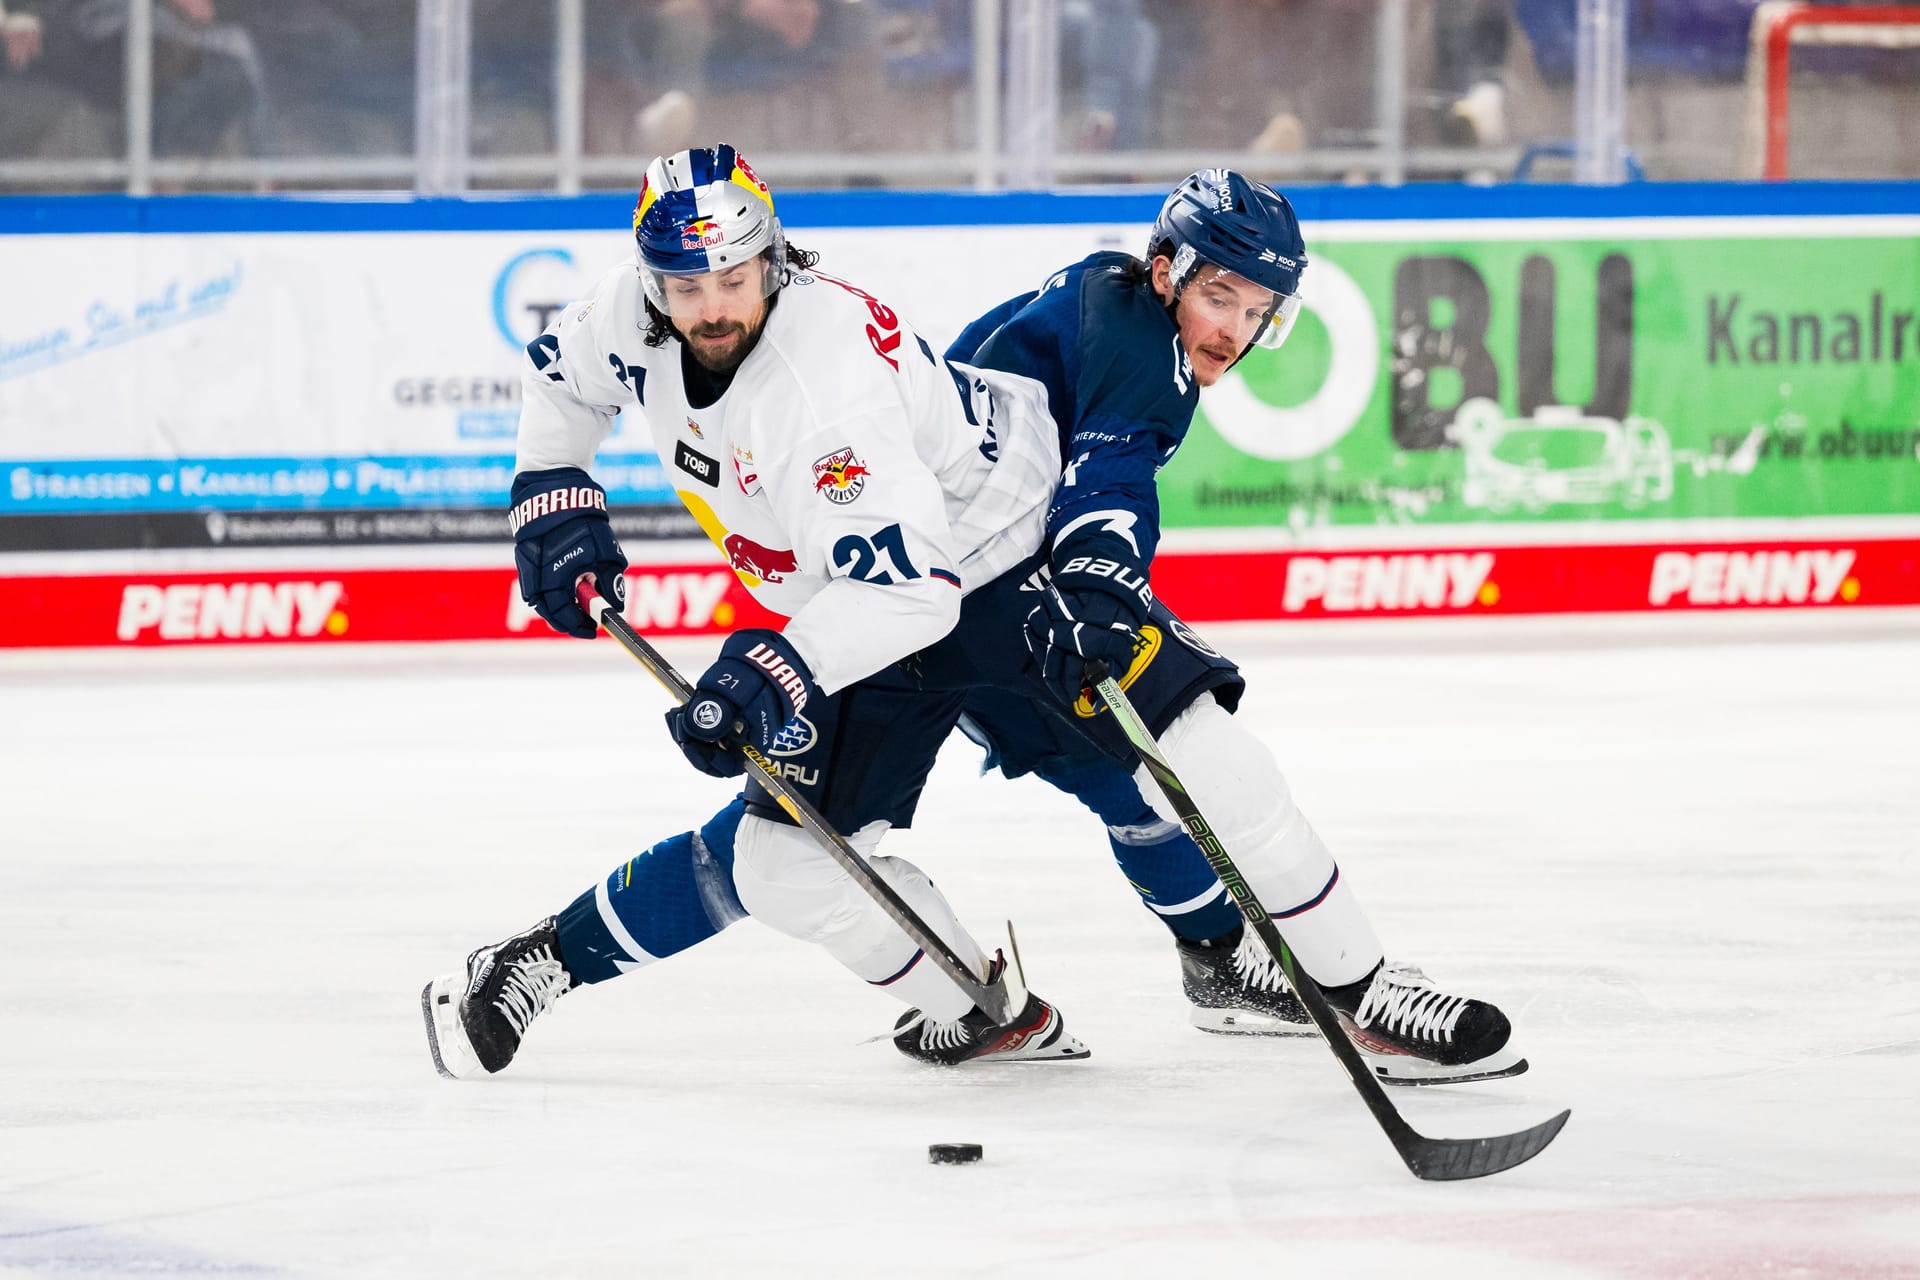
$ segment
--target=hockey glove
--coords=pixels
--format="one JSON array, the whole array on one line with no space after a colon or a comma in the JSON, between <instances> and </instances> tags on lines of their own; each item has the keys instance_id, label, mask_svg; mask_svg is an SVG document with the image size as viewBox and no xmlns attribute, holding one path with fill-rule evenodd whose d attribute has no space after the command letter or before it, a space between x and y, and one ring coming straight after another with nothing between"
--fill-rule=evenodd
<instances>
[{"instance_id":1,"label":"hockey glove","mask_svg":"<svg viewBox=\"0 0 1920 1280\"><path fill-rule=\"evenodd\" d=\"M764 755L782 728L806 707L814 685L806 664L780 633L763 629L750 629L729 635L717 660L700 676L692 699L667 713L666 724L673 739L697 770L721 778L740 776L745 768L740 742L748 742Z\"/></svg>"},{"instance_id":2,"label":"hockey glove","mask_svg":"<svg viewBox=\"0 0 1920 1280\"><path fill-rule=\"evenodd\" d=\"M1050 585L1026 620L1026 641L1041 676L1053 694L1069 705L1079 699L1086 685L1087 663L1102 660L1118 677L1130 669L1139 627L1145 623L1152 598L1145 571L1126 559L1074 553L1062 558L1056 551L1057 562Z\"/></svg>"},{"instance_id":3,"label":"hockey glove","mask_svg":"<svg viewBox=\"0 0 1920 1280\"><path fill-rule=\"evenodd\" d=\"M512 485L509 521L516 539L515 554L522 600L555 629L581 638L592 639L597 629L575 598L575 584L581 576L591 574L597 592L617 608L623 601L624 582L621 576L628 563L613 534L604 491L583 471L572 467L519 474Z\"/></svg>"}]
</instances>

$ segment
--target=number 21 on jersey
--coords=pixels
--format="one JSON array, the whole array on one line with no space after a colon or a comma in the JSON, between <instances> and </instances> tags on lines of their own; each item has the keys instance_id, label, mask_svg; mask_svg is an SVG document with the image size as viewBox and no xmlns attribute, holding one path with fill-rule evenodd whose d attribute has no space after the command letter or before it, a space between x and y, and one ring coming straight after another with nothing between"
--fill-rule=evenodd
<instances>
[{"instance_id":1,"label":"number 21 on jersey","mask_svg":"<svg viewBox=\"0 0 1920 1280\"><path fill-rule=\"evenodd\" d=\"M911 563L905 548L901 526L895 522L880 530L870 538L854 534L845 535L835 543L832 554L834 567L853 580L881 585L922 577Z\"/></svg>"}]
</instances>

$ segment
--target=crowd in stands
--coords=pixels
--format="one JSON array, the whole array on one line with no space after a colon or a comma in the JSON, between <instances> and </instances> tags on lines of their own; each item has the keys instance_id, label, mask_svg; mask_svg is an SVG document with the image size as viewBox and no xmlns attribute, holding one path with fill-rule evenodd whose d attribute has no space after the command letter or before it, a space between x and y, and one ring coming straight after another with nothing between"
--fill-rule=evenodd
<instances>
[{"instance_id":1,"label":"crowd in stands","mask_svg":"<svg viewBox=\"0 0 1920 1280\"><path fill-rule=\"evenodd\" d=\"M588 155L652 155L721 134L757 150L822 152L960 150L972 147L973 0L585 0L584 145ZM1061 148L1075 153L1209 147L1295 154L1311 148L1365 147L1377 135L1373 28L1379 0L1055 0L1060 19ZM152 142L157 157L403 155L412 151L415 15L413 0L154 0ZM0 160L112 157L124 153L128 0L0 0ZM1515 66L1547 85L1570 78L1576 0L1414 0L1407 124L1411 142L1497 149L1513 140L1510 82ZM554 149L555 6L523 0L472 0L472 149L475 155L541 155ZM1737 81L1755 0L1628 0L1634 68Z\"/></svg>"}]
</instances>

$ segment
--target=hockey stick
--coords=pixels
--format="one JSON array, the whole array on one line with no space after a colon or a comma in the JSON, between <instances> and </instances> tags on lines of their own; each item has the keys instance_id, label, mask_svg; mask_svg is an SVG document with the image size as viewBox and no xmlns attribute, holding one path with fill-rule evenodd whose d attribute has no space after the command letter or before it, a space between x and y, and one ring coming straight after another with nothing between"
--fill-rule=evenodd
<instances>
[{"instance_id":1,"label":"hockey stick","mask_svg":"<svg viewBox=\"0 0 1920 1280\"><path fill-rule=\"evenodd\" d=\"M1306 1010L1409 1170L1422 1180L1456 1180L1484 1176L1513 1168L1538 1154L1555 1138L1571 1114L1569 1109L1527 1130L1493 1137L1466 1139L1429 1138L1418 1133L1402 1118L1339 1022L1339 1017L1317 984L1305 975L1288 945L1193 801L1140 716L1103 663L1089 664L1088 676L1139 757L1234 900L1248 924L1274 958Z\"/></svg>"},{"instance_id":2,"label":"hockey stick","mask_svg":"<svg viewBox=\"0 0 1920 1280\"><path fill-rule=\"evenodd\" d=\"M1023 991L1016 1002L1012 979L987 984L939 937L872 867L861 853L829 825L821 814L781 776L776 767L751 744L741 741L741 747L750 772L795 822L807 831L906 934L974 1003L998 1024L1010 1023L1026 998ZM577 600L598 626L614 637L667 691L682 706L694 695L694 690L668 661L593 589L591 578L585 578L576 590Z\"/></svg>"}]
</instances>

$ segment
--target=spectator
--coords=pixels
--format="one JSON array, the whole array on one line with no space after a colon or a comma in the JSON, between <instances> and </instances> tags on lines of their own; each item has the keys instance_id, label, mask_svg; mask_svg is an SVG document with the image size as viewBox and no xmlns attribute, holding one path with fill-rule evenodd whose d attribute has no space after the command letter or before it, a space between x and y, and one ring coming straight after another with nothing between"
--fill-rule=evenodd
<instances>
[{"instance_id":1,"label":"spectator","mask_svg":"<svg viewBox=\"0 0 1920 1280\"><path fill-rule=\"evenodd\" d=\"M1209 31L1208 77L1197 102L1225 113L1233 127L1254 133L1196 142L1247 146L1256 151L1295 155L1309 149L1371 148L1380 136L1377 96L1379 0L1194 0ZM1431 21L1431 54L1431 72L1424 57L1414 57L1410 82L1432 88L1409 93L1409 102L1426 123L1439 119L1442 133L1455 145L1497 146L1507 140L1506 72L1512 23L1511 0L1432 0L1409 13L1408 32L1417 43ZM1358 163L1343 174L1350 181L1366 181L1374 171Z\"/></svg>"},{"instance_id":2,"label":"spectator","mask_svg":"<svg viewBox=\"0 0 1920 1280\"><path fill-rule=\"evenodd\" d=\"M712 0L712 39L707 58L708 77L730 89L775 89L831 73L863 17L842 0Z\"/></svg>"},{"instance_id":3,"label":"spectator","mask_svg":"<svg viewBox=\"0 0 1920 1280\"><path fill-rule=\"evenodd\" d=\"M1069 135L1075 150L1136 150L1148 145L1157 69L1161 50L1160 29L1147 13L1144 0L1063 0L1060 11L1063 63L1076 72L1082 106L1078 125Z\"/></svg>"},{"instance_id":4,"label":"spectator","mask_svg":"<svg viewBox=\"0 0 1920 1280\"><path fill-rule=\"evenodd\" d=\"M1191 59L1193 72L1181 77L1185 146L1243 147L1280 154L1297 153L1309 147L1363 146L1374 127L1375 24L1379 13L1378 0L1187 0L1192 10L1187 22L1198 30L1204 47Z\"/></svg>"},{"instance_id":5,"label":"spectator","mask_svg":"<svg viewBox=\"0 0 1920 1280\"><path fill-rule=\"evenodd\" d=\"M585 126L587 151L601 153L667 154L693 146L698 102L707 95L707 61L713 39L713 0L586 0Z\"/></svg>"},{"instance_id":6,"label":"spectator","mask_svg":"<svg viewBox=\"0 0 1920 1280\"><path fill-rule=\"evenodd\" d=\"M43 58L46 34L40 14L15 7L11 13L0 4L0 156L49 158L108 154L110 142L106 120L74 89L47 75Z\"/></svg>"},{"instance_id":7,"label":"spectator","mask_svg":"<svg viewBox=\"0 0 1920 1280\"><path fill-rule=\"evenodd\" d=\"M852 0L588 0L588 150L666 153L689 146L701 115L727 118L732 134L754 140L754 119L763 114L773 134L786 122L805 117L806 93L783 97L781 91L800 86L833 88L848 51L865 38L866 13Z\"/></svg>"},{"instance_id":8,"label":"spectator","mask_svg":"<svg viewBox=\"0 0 1920 1280\"><path fill-rule=\"evenodd\" d=\"M411 149L414 106L414 49L416 18L413 3L377 0L222 0L223 12L251 32L273 93L273 151L286 156L405 154Z\"/></svg>"},{"instance_id":9,"label":"spectator","mask_svg":"<svg viewBox=\"0 0 1920 1280\"><path fill-rule=\"evenodd\" d=\"M1503 146L1507 139L1505 67L1513 19L1509 0L1442 0L1434 10L1434 83L1449 102L1442 131L1454 142L1485 147Z\"/></svg>"},{"instance_id":10,"label":"spectator","mask_svg":"<svg viewBox=\"0 0 1920 1280\"><path fill-rule=\"evenodd\" d=\"M4 45L5 60L9 71L24 71L38 58L42 50L42 24L36 14L22 13L9 16L0 5L0 44Z\"/></svg>"},{"instance_id":11,"label":"spectator","mask_svg":"<svg viewBox=\"0 0 1920 1280\"><path fill-rule=\"evenodd\" d=\"M153 79L153 144L155 155L211 155L236 135L247 151L260 152L268 126L264 80L251 37L240 25L218 21L214 0L164 0L154 12ZM129 14L129 0L32 0L32 4L14 6L41 19L41 33L34 45L43 76L76 93L110 119L121 118L125 89L125 39Z\"/></svg>"}]
</instances>

